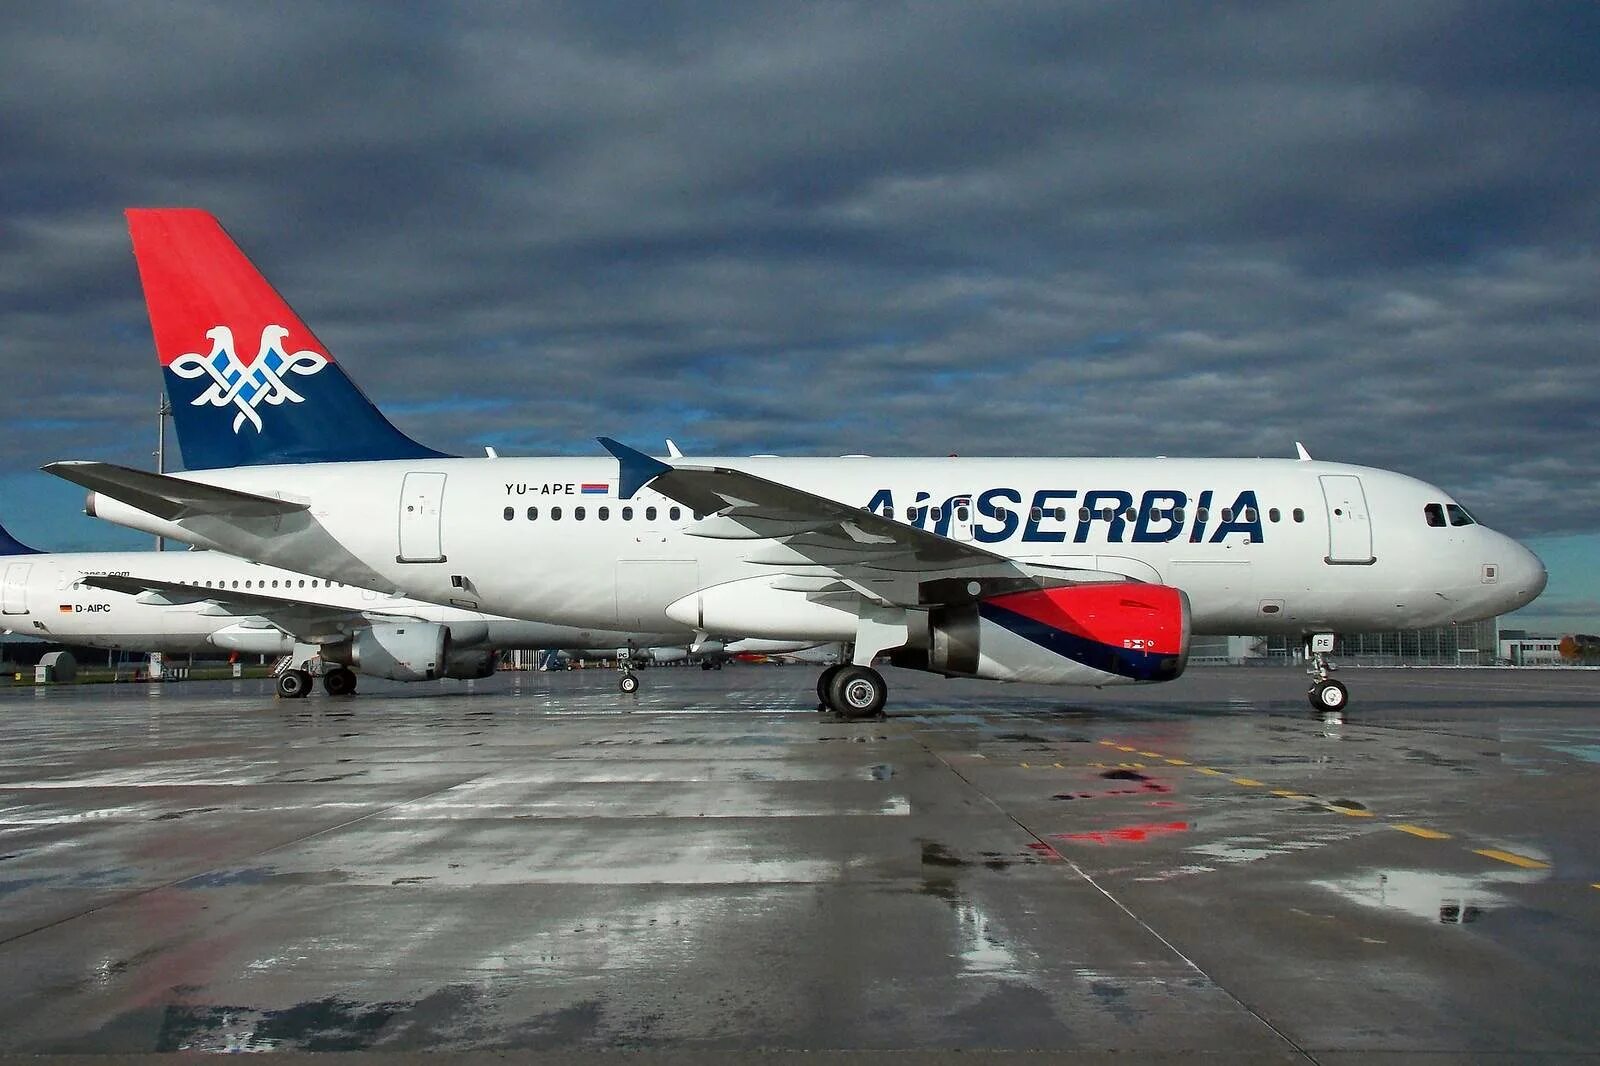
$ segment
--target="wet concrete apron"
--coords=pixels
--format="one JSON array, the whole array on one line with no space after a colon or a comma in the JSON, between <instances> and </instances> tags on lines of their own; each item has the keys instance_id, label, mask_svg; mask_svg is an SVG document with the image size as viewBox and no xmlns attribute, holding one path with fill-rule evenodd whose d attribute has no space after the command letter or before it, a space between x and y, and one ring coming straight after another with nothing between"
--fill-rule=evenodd
<instances>
[{"instance_id":1,"label":"wet concrete apron","mask_svg":"<svg viewBox=\"0 0 1600 1066\"><path fill-rule=\"evenodd\" d=\"M884 723L836 724L811 713L813 672L802 667L648 671L638 697L619 697L608 674L506 675L467 687L372 685L357 698L277 702L259 683L0 691L0 1053L272 1050L1033 1048L1153 1054L1208 1052L1294 1062L1364 1052L1589 1052L1600 1042L1592 989L1600 987L1599 674L1347 670L1355 701L1345 722L1324 721L1305 709L1300 675L1274 670L1199 670L1169 687L1115 692L1025 689L890 673L892 719Z\"/></svg>"}]
</instances>

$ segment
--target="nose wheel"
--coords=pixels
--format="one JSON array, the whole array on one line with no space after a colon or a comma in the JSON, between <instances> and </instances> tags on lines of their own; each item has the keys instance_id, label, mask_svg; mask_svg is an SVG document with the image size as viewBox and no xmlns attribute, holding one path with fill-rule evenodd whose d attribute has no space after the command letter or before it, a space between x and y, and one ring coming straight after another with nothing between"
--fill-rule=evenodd
<instances>
[{"instance_id":1,"label":"nose wheel","mask_svg":"<svg viewBox=\"0 0 1600 1066\"><path fill-rule=\"evenodd\" d=\"M1313 707L1320 711L1336 711L1343 710L1348 700L1348 692L1346 686L1340 682L1331 678L1314 681L1308 691L1308 697Z\"/></svg>"},{"instance_id":2,"label":"nose wheel","mask_svg":"<svg viewBox=\"0 0 1600 1066\"><path fill-rule=\"evenodd\" d=\"M1335 668L1327 656L1333 649L1334 635L1329 633L1311 635L1307 640L1307 652L1311 665L1308 672L1313 679L1308 691L1308 698L1313 708L1321 712L1343 711L1348 703L1349 696L1347 686L1329 676Z\"/></svg>"}]
</instances>

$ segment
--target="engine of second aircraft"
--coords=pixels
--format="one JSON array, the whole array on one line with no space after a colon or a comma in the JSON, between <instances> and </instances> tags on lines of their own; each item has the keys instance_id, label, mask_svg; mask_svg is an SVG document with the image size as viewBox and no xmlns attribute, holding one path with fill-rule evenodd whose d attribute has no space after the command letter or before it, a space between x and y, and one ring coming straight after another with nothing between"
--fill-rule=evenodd
<instances>
[{"instance_id":1,"label":"engine of second aircraft","mask_svg":"<svg viewBox=\"0 0 1600 1066\"><path fill-rule=\"evenodd\" d=\"M433 680L445 675L449 662L450 632L447 626L428 622L379 623L359 630L349 641L322 647L322 658L350 666L363 674L399 681Z\"/></svg>"},{"instance_id":2,"label":"engine of second aircraft","mask_svg":"<svg viewBox=\"0 0 1600 1066\"><path fill-rule=\"evenodd\" d=\"M895 664L948 675L1049 684L1133 684L1171 680L1184 672L1191 638L1188 596L1175 587L1134 582L1108 582L1002 594L970 603L935 608L927 613L926 630L914 634L912 645L890 654Z\"/></svg>"}]
</instances>

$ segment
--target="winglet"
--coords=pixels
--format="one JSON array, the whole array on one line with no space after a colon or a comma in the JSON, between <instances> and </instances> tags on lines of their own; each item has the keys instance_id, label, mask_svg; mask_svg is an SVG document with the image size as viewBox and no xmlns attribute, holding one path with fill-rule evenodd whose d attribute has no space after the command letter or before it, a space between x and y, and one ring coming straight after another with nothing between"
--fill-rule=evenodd
<instances>
[{"instance_id":1,"label":"winglet","mask_svg":"<svg viewBox=\"0 0 1600 1066\"><path fill-rule=\"evenodd\" d=\"M671 438L666 438L666 445L669 458L676 459L683 458L683 454L676 444Z\"/></svg>"},{"instance_id":2,"label":"winglet","mask_svg":"<svg viewBox=\"0 0 1600 1066\"><path fill-rule=\"evenodd\" d=\"M624 445L609 437L598 437L599 443L619 461L619 495L622 500L631 499L638 491L655 478L674 469L670 465Z\"/></svg>"},{"instance_id":3,"label":"winglet","mask_svg":"<svg viewBox=\"0 0 1600 1066\"><path fill-rule=\"evenodd\" d=\"M0 556L7 556L41 554L39 550L23 544L15 539L4 527L0 525Z\"/></svg>"},{"instance_id":4,"label":"winglet","mask_svg":"<svg viewBox=\"0 0 1600 1066\"><path fill-rule=\"evenodd\" d=\"M1310 461L1312 458L1302 442L1296 441L1295 444L1297 455L1299 461Z\"/></svg>"}]
</instances>

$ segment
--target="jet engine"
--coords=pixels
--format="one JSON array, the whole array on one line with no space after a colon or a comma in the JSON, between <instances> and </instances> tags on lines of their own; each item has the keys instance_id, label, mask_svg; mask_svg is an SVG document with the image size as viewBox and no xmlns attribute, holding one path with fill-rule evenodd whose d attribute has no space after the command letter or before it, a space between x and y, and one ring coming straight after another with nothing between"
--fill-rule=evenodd
<instances>
[{"instance_id":1,"label":"jet engine","mask_svg":"<svg viewBox=\"0 0 1600 1066\"><path fill-rule=\"evenodd\" d=\"M444 673L450 664L448 627L423 621L379 624L359 629L350 641L323 647L323 658L348 665L364 674L400 681L432 680L442 676L455 676Z\"/></svg>"},{"instance_id":2,"label":"jet engine","mask_svg":"<svg viewBox=\"0 0 1600 1066\"><path fill-rule=\"evenodd\" d=\"M937 607L928 612L925 632L914 633L910 645L890 654L893 665L922 669L946 675L1049 684L1111 685L1167 681L1180 676L1186 665L1190 640L1190 608L1184 591L1170 586L1129 582L1107 582L1000 594L970 603Z\"/></svg>"}]
</instances>

